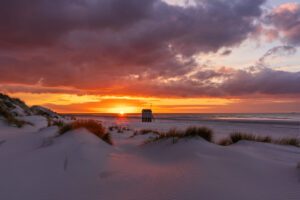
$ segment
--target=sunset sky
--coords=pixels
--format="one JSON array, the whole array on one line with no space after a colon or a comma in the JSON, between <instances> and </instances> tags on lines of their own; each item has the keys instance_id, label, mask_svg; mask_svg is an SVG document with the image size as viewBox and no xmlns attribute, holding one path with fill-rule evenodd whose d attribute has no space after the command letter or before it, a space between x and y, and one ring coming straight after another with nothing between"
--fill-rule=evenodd
<instances>
[{"instance_id":1,"label":"sunset sky","mask_svg":"<svg viewBox=\"0 0 300 200\"><path fill-rule=\"evenodd\" d=\"M9 95L20 98L30 105L42 105L62 113L117 113L122 110L126 113L135 113L146 107L152 106L154 112L185 113L290 112L300 112L300 1L283 0L138 0L0 0L0 91Z\"/></svg>"}]
</instances>

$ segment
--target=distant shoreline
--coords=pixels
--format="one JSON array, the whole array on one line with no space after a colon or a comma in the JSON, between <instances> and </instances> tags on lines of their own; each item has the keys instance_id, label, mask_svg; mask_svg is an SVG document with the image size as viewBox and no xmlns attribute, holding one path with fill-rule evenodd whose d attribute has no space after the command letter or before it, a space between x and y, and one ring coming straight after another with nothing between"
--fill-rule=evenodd
<instances>
[{"instance_id":1,"label":"distant shoreline","mask_svg":"<svg viewBox=\"0 0 300 200\"><path fill-rule=\"evenodd\" d=\"M179 113L181 114L175 113L155 113L154 116L156 120L170 120L175 121L208 122L219 122L238 123L267 124L290 125L300 125L300 114L292 113L294 114L288 113L230 113L212 113L214 114L208 113ZM91 114L87 113L81 113L79 114L64 114L68 116L87 117L113 118L120 118L119 114L109 113L95 113ZM132 114L133 113L124 115L122 118L135 119L140 119L141 115L140 113Z\"/></svg>"}]
</instances>

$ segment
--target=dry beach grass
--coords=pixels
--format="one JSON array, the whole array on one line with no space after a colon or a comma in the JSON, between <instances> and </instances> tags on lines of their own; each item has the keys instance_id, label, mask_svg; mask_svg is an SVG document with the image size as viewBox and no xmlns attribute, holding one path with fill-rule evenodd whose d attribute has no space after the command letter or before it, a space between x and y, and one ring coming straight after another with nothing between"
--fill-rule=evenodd
<instances>
[{"instance_id":1,"label":"dry beach grass","mask_svg":"<svg viewBox=\"0 0 300 200\"><path fill-rule=\"evenodd\" d=\"M95 120L88 119L86 120L77 120L67 124L59 122L57 125L59 125L59 135L62 135L68 132L69 131L78 129L83 128L87 129L90 132L94 134L98 137L100 138L107 143L111 145L113 145L113 143L111 135L108 133L106 133L105 129L100 122L95 121Z\"/></svg>"},{"instance_id":2,"label":"dry beach grass","mask_svg":"<svg viewBox=\"0 0 300 200\"><path fill-rule=\"evenodd\" d=\"M242 140L248 141L252 141L265 143L269 143L283 145L288 145L293 146L300 147L300 143L298 139L296 138L291 138L293 137L287 138L273 139L269 136L258 136L251 134L236 132L231 134L230 135L230 136L219 141L218 144L224 146L226 146L234 144Z\"/></svg>"},{"instance_id":3,"label":"dry beach grass","mask_svg":"<svg viewBox=\"0 0 300 200\"><path fill-rule=\"evenodd\" d=\"M246 141L251 141L264 143L268 143L282 145L287 145L291 146L300 147L300 141L296 138L291 137L287 138L274 139L269 136L259 136L252 134L237 132L231 134L226 138L223 139L218 142L213 142L213 131L206 127L190 127L183 131L173 128L166 132L160 132L156 130L147 129L139 131L134 133L133 137L137 135L142 135L150 133L153 133L157 135L156 137L152 137L146 140L143 144L146 144L155 142L166 139L173 139L173 143L177 143L178 139L185 138L191 138L200 137L209 142L217 144L223 146L228 146L236 143L243 140Z\"/></svg>"},{"instance_id":4,"label":"dry beach grass","mask_svg":"<svg viewBox=\"0 0 300 200\"><path fill-rule=\"evenodd\" d=\"M27 124L29 125L33 125L32 123L17 119L13 114L11 114L2 101L1 103L0 101L0 116L4 117L4 118L8 124L16 125L19 129L20 128Z\"/></svg>"},{"instance_id":5,"label":"dry beach grass","mask_svg":"<svg viewBox=\"0 0 300 200\"><path fill-rule=\"evenodd\" d=\"M169 130L168 132L164 133L155 132L158 136L149 139L144 142L144 144L152 143L155 142L166 139L173 139L173 143L176 143L179 139L186 138L193 138L200 137L209 142L212 142L213 132L212 130L206 127L190 127L183 131L179 130L178 130L174 128ZM149 132L148 130L147 133Z\"/></svg>"}]
</instances>

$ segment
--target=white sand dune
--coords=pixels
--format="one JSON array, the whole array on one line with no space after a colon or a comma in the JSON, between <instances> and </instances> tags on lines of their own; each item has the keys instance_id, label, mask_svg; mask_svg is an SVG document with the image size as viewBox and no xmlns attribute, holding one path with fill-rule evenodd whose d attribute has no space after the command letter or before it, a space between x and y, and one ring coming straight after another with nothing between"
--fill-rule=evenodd
<instances>
[{"instance_id":1,"label":"white sand dune","mask_svg":"<svg viewBox=\"0 0 300 200\"><path fill-rule=\"evenodd\" d=\"M46 125L46 120L42 117L30 116L28 120L37 123L34 127L26 125L23 129L9 127L0 121L0 199L11 200L27 199L32 200L54 200L77 199L104 200L123 199L127 200L154 199L166 200L181 199L189 200L198 199L218 199L273 200L300 199L300 170L296 167L300 159L300 149L295 147L274 145L243 141L231 146L223 147L198 139L181 140L174 145L171 140L167 140L142 146L140 144L148 137L147 135L131 137L133 131L126 131L122 133L112 132L115 146L109 145L84 129L73 131L59 137L53 137L57 132L57 127L41 128Z\"/></svg>"}]
</instances>

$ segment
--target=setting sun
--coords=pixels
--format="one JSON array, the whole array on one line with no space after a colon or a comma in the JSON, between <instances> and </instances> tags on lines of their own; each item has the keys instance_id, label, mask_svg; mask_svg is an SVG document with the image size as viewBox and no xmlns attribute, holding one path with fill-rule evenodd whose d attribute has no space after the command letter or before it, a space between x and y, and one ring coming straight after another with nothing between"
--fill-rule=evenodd
<instances>
[{"instance_id":1,"label":"setting sun","mask_svg":"<svg viewBox=\"0 0 300 200\"><path fill-rule=\"evenodd\" d=\"M120 113L119 111L120 115L124 115L124 111L120 111Z\"/></svg>"}]
</instances>

